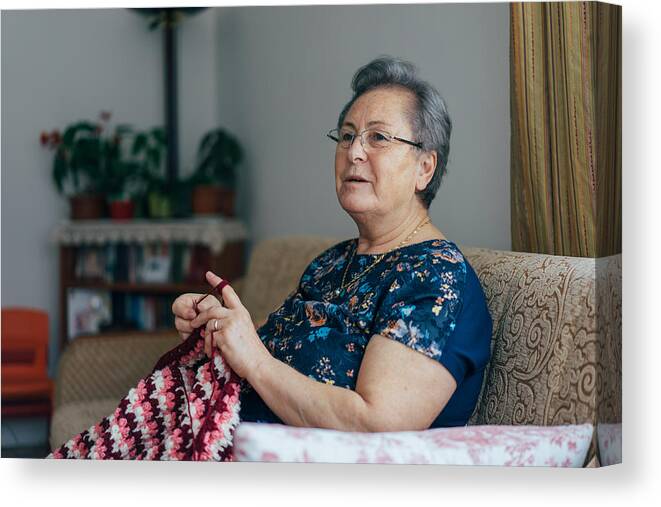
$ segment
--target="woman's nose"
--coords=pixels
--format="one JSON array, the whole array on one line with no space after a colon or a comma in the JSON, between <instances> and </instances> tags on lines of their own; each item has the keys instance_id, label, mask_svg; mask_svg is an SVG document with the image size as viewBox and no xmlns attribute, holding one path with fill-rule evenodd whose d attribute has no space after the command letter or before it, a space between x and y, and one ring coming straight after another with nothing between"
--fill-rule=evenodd
<instances>
[{"instance_id":1,"label":"woman's nose","mask_svg":"<svg viewBox=\"0 0 661 507\"><path fill-rule=\"evenodd\" d=\"M367 155L364 149L361 136L356 136L347 151L348 157L351 162L360 161L366 161Z\"/></svg>"}]
</instances>

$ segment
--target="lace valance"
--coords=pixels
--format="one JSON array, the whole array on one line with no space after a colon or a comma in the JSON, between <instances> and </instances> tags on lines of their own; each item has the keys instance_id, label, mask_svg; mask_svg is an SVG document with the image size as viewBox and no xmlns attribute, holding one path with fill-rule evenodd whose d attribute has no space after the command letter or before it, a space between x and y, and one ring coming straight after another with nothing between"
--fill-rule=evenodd
<instances>
[{"instance_id":1,"label":"lace valance","mask_svg":"<svg viewBox=\"0 0 661 507\"><path fill-rule=\"evenodd\" d=\"M53 232L52 240L60 245L98 245L110 243L137 243L141 244L179 242L202 245L207 246L215 254L221 253L226 243L247 239L247 230L243 223L236 219L220 217L202 218L159 220L136 219L124 222L109 220L67 220L60 223Z\"/></svg>"}]
</instances>

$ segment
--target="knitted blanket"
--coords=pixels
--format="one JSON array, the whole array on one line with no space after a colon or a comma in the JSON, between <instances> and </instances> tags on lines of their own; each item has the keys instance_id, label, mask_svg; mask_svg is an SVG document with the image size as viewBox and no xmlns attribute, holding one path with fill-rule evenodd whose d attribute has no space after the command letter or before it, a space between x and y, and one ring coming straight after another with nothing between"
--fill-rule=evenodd
<instances>
[{"instance_id":1,"label":"knitted blanket","mask_svg":"<svg viewBox=\"0 0 661 507\"><path fill-rule=\"evenodd\" d=\"M204 340L196 329L184 342L161 357L150 375L140 380L120 402L114 413L72 438L50 454L47 458L62 459L139 460L168 460L233 461L232 442L234 432L239 423L240 401L240 379L215 349L211 361L204 353Z\"/></svg>"}]
</instances>

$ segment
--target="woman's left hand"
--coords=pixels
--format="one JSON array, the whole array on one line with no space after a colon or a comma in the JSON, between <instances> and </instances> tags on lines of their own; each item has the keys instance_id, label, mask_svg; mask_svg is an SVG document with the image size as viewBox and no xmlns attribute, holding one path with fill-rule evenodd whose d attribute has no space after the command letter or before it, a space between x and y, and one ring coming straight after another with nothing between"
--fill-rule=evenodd
<instances>
[{"instance_id":1,"label":"woman's left hand","mask_svg":"<svg viewBox=\"0 0 661 507\"><path fill-rule=\"evenodd\" d=\"M195 328L204 326L203 335L205 339L205 352L210 358L213 347L217 347L231 368L242 378L247 378L258 369L263 362L273 358L257 334L249 312L242 304L237 294L229 284L222 289L222 295L225 306L217 306L201 311L190 323ZM209 270L206 274L207 281L214 287L223 280Z\"/></svg>"}]
</instances>

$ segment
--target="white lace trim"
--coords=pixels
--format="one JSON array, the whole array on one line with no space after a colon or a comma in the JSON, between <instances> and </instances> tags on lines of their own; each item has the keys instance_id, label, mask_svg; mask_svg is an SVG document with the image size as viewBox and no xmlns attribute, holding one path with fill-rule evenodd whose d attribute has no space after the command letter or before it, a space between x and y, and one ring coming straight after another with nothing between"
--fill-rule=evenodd
<instances>
[{"instance_id":1,"label":"white lace trim","mask_svg":"<svg viewBox=\"0 0 661 507\"><path fill-rule=\"evenodd\" d=\"M141 220L137 219L125 222L121 222L109 220L63 220L53 232L52 240L61 245L100 245L110 243L137 243L141 244L154 243L181 242L188 244L199 244L209 247L214 254L221 253L226 243L247 239L247 230L243 223L235 219L215 217L211 218L176 219L168 220Z\"/></svg>"}]
</instances>

